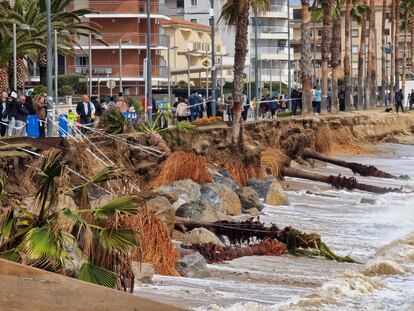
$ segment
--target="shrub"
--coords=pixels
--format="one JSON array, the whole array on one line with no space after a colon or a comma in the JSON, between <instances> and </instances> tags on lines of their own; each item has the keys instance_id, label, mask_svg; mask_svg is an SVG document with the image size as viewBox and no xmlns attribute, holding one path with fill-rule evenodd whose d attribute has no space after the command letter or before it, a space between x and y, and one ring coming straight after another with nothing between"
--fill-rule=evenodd
<instances>
[{"instance_id":1,"label":"shrub","mask_svg":"<svg viewBox=\"0 0 414 311\"><path fill-rule=\"evenodd\" d=\"M84 76L77 74L70 74L68 75L62 75L58 77L58 90L59 94L64 94L64 92L63 88L66 86L71 86L73 90L73 94L67 94L70 95L77 95L86 94L87 92L87 84L85 78ZM84 82L81 81L85 80Z\"/></svg>"},{"instance_id":2,"label":"shrub","mask_svg":"<svg viewBox=\"0 0 414 311\"><path fill-rule=\"evenodd\" d=\"M74 95L74 90L72 86L68 85L64 85L63 87L62 85L61 92L60 91L59 96L69 96Z\"/></svg>"},{"instance_id":3,"label":"shrub","mask_svg":"<svg viewBox=\"0 0 414 311\"><path fill-rule=\"evenodd\" d=\"M35 86L33 90L32 95L33 98L37 95L45 93L47 93L47 87L43 85L39 85Z\"/></svg>"}]
</instances>

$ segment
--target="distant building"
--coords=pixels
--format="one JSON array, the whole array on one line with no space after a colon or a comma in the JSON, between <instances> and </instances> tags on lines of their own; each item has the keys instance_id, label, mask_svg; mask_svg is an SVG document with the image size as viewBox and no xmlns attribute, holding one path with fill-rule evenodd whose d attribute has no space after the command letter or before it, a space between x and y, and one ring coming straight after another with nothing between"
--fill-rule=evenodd
<instances>
[{"instance_id":1,"label":"distant building","mask_svg":"<svg viewBox=\"0 0 414 311\"><path fill-rule=\"evenodd\" d=\"M188 71L190 71L190 85L193 87L202 88L211 87L211 78L210 71L202 66L203 59L207 58L211 58L211 52L212 48L211 41L211 30L209 26L204 25L184 20L173 16L170 20L165 20L161 21L161 25L164 29L166 34L169 38L171 49L170 55L172 82L175 85L182 81L188 84ZM216 52L218 63L216 67L218 79L220 80L222 71L221 64L221 57L226 54L226 49L222 44L220 37L217 37L215 42L216 48ZM223 71L234 68L232 63L231 66L223 66ZM163 50L162 54L164 59L168 57L167 52Z\"/></svg>"},{"instance_id":2,"label":"distant building","mask_svg":"<svg viewBox=\"0 0 414 311\"><path fill-rule=\"evenodd\" d=\"M96 13L86 15L85 18L103 35L102 39L107 45L98 40L92 39L92 74L93 88L91 94L109 94L106 85L107 80L115 80L116 88L112 91L118 94L122 80L122 90L127 94L144 94L144 60L147 56L146 49L147 20L145 0L125 0L121 1L101 0L75 0L68 10L85 8L92 8ZM159 5L158 0L151 0L150 10L151 26L151 44L152 80L154 87L167 81L167 72L166 61L161 53L167 49L168 39L159 26L160 21L170 19L169 17L159 13ZM89 72L89 54L89 44L88 39L83 37L76 42L80 45L75 47L75 56L66 58L66 73L84 74L87 79ZM120 52L122 56L122 63L120 67Z\"/></svg>"}]
</instances>

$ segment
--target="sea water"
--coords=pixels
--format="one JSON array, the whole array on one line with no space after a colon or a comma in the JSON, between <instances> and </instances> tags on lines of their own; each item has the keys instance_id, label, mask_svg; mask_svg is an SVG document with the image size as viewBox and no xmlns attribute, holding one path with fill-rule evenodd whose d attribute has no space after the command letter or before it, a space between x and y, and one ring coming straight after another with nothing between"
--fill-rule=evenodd
<instances>
[{"instance_id":1,"label":"sea water","mask_svg":"<svg viewBox=\"0 0 414 311\"><path fill-rule=\"evenodd\" d=\"M262 221L276 224L280 227L289 225L305 232L317 232L328 246L339 255L348 255L357 260L359 264L341 263L320 258L287 255L279 257L244 257L221 264L209 265L213 277L206 279L177 278L160 276L154 277L154 285L136 288L138 294L169 300L180 305L202 311L219 311L322 310L414 310L414 192L414 146L407 146L387 144L381 146L379 155L373 156L343 158L367 164L374 164L379 168L395 175L409 175L411 180L380 179L357 176L358 181L384 187L403 187L405 192L380 195L357 191L341 191L330 189L325 185L314 182L308 182L305 190L288 192L289 206L266 206L261 217ZM341 174L351 176L347 170L329 165L328 167L311 170L323 174Z\"/></svg>"}]
</instances>

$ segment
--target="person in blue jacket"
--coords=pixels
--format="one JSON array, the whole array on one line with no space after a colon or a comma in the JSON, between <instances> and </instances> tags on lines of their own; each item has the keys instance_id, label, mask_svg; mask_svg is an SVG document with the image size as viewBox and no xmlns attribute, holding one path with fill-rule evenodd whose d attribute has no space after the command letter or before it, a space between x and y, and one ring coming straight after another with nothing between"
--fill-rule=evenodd
<instances>
[{"instance_id":1,"label":"person in blue jacket","mask_svg":"<svg viewBox=\"0 0 414 311\"><path fill-rule=\"evenodd\" d=\"M321 110L321 91L319 87L317 86L315 86L313 97L313 101L315 102L314 113L317 115L319 115Z\"/></svg>"}]
</instances>

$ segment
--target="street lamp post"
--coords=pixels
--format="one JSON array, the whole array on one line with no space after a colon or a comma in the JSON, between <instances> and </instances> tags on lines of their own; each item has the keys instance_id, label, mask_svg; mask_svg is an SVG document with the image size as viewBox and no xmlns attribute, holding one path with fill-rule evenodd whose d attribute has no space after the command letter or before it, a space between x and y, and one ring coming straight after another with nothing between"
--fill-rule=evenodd
<instances>
[{"instance_id":1,"label":"street lamp post","mask_svg":"<svg viewBox=\"0 0 414 311\"><path fill-rule=\"evenodd\" d=\"M172 97L171 88L171 55L170 57L171 50L175 50L179 47L175 46L171 47L169 42L168 44L167 56L168 70L168 99L170 103L171 101L171 95Z\"/></svg>"},{"instance_id":2,"label":"street lamp post","mask_svg":"<svg viewBox=\"0 0 414 311\"><path fill-rule=\"evenodd\" d=\"M216 54L215 41L215 28L214 7L214 1L216 0L211 0L210 18L211 28L211 35L212 51L211 55L212 59L211 76L212 84L212 100L211 105L212 109L211 110L212 116L216 116L216 94L217 78L217 74L215 66L215 58ZM207 93L208 91L208 77L207 79ZM207 96L207 101L208 99L208 94Z\"/></svg>"},{"instance_id":3,"label":"street lamp post","mask_svg":"<svg viewBox=\"0 0 414 311\"><path fill-rule=\"evenodd\" d=\"M92 91L92 34L89 34L88 42L89 42L89 77L89 97L91 98L93 92Z\"/></svg>"},{"instance_id":4,"label":"street lamp post","mask_svg":"<svg viewBox=\"0 0 414 311\"><path fill-rule=\"evenodd\" d=\"M14 91L17 91L17 46L17 38L16 24L13 24L13 74L14 82L13 87L14 85Z\"/></svg>"},{"instance_id":5,"label":"street lamp post","mask_svg":"<svg viewBox=\"0 0 414 311\"><path fill-rule=\"evenodd\" d=\"M254 38L255 58L255 85L256 101L255 118L256 122L258 120L260 108L259 99L260 101L259 94L259 77L258 58L258 48L257 37L258 33L257 24L257 16L255 13L253 27L254 25Z\"/></svg>"},{"instance_id":6,"label":"street lamp post","mask_svg":"<svg viewBox=\"0 0 414 311\"><path fill-rule=\"evenodd\" d=\"M189 93L191 93L190 84L190 49L188 49L187 54L187 78L188 76L187 88L188 98L189 98L191 94Z\"/></svg>"},{"instance_id":7,"label":"street lamp post","mask_svg":"<svg viewBox=\"0 0 414 311\"><path fill-rule=\"evenodd\" d=\"M273 92L272 87L273 82L272 79L272 74L273 66L273 62L274 61L270 60L270 84L269 89L270 97L272 97L272 90Z\"/></svg>"},{"instance_id":8,"label":"street lamp post","mask_svg":"<svg viewBox=\"0 0 414 311\"><path fill-rule=\"evenodd\" d=\"M150 8L150 0L147 0L146 5L147 15L146 13L147 21L147 45L146 49L147 55L147 78L147 90L148 120L151 124L152 122L152 74L151 45L151 29Z\"/></svg>"},{"instance_id":9,"label":"street lamp post","mask_svg":"<svg viewBox=\"0 0 414 311\"><path fill-rule=\"evenodd\" d=\"M291 50L290 50L291 30L290 26L291 22L290 17L290 0L287 0L287 4L288 20L288 98L290 99L291 91ZM292 102L289 100L289 108L290 112L292 110L291 107Z\"/></svg>"},{"instance_id":10,"label":"street lamp post","mask_svg":"<svg viewBox=\"0 0 414 311\"><path fill-rule=\"evenodd\" d=\"M47 102L47 136L49 137L53 136L53 123L52 119L53 113L52 95L53 91L52 80L52 69L53 65L52 48L52 41L51 36L52 38L51 11L51 0L46 0L47 20L47 47L46 51L47 67L47 91L48 95Z\"/></svg>"},{"instance_id":11,"label":"street lamp post","mask_svg":"<svg viewBox=\"0 0 414 311\"><path fill-rule=\"evenodd\" d=\"M119 76L119 92L123 92L123 86L122 75L123 77L122 70L122 63L123 65L122 56L122 41L120 38L119 43Z\"/></svg>"}]
</instances>

